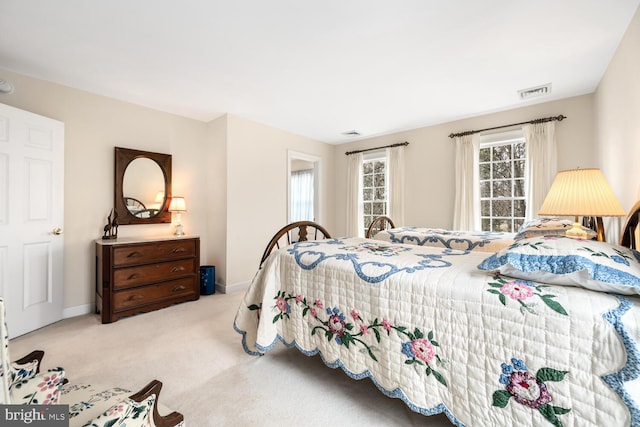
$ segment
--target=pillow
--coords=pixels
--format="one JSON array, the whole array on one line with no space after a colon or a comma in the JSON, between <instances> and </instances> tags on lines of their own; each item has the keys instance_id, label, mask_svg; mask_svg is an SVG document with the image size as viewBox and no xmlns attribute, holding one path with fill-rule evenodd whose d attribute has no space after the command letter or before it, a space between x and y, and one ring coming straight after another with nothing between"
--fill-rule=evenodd
<instances>
[{"instance_id":1,"label":"pillow","mask_svg":"<svg viewBox=\"0 0 640 427\"><path fill-rule=\"evenodd\" d=\"M152 394L148 397L140 402L127 398L119 402L112 406L100 415L82 427L115 427L119 426L134 427L145 427L155 425L152 421L153 413L153 409L156 398L156 394Z\"/></svg>"},{"instance_id":2,"label":"pillow","mask_svg":"<svg viewBox=\"0 0 640 427\"><path fill-rule=\"evenodd\" d=\"M635 250L592 240L577 239L561 236L541 236L520 240L485 259L477 268L484 270L495 270L507 276L544 283L568 286L578 286L597 291L612 292L628 295L640 294L640 252Z\"/></svg>"},{"instance_id":3,"label":"pillow","mask_svg":"<svg viewBox=\"0 0 640 427\"><path fill-rule=\"evenodd\" d=\"M536 218L522 224L519 228L514 240L518 240L538 236L552 236L565 235L566 231L571 229L574 225L572 220L557 218ZM587 232L587 238L591 239L596 238L597 234L594 230L583 226L580 227Z\"/></svg>"}]
</instances>

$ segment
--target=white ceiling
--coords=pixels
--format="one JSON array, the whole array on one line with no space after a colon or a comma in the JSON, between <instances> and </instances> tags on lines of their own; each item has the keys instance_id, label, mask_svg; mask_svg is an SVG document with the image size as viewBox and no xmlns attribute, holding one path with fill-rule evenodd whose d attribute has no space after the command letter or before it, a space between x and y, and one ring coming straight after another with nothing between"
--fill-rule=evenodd
<instances>
[{"instance_id":1,"label":"white ceiling","mask_svg":"<svg viewBox=\"0 0 640 427\"><path fill-rule=\"evenodd\" d=\"M196 119L207 121L228 113L329 143L353 141L341 132L356 130L369 137L526 105L594 92L639 4L640 0L308 0L0 0L0 68ZM517 90L552 82L551 95L521 102Z\"/></svg>"}]
</instances>

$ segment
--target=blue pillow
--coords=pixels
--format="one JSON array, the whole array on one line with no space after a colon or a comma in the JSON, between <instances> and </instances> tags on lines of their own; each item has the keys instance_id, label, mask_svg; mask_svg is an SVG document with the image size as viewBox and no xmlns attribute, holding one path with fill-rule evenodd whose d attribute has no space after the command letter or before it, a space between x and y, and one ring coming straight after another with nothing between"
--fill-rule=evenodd
<instances>
[{"instance_id":1,"label":"blue pillow","mask_svg":"<svg viewBox=\"0 0 640 427\"><path fill-rule=\"evenodd\" d=\"M635 250L593 240L576 239L562 236L540 236L520 240L492 255L478 265L478 269L498 271L504 275L526 280L566 286L578 286L597 291L610 292L628 295L640 294L640 252Z\"/></svg>"}]
</instances>

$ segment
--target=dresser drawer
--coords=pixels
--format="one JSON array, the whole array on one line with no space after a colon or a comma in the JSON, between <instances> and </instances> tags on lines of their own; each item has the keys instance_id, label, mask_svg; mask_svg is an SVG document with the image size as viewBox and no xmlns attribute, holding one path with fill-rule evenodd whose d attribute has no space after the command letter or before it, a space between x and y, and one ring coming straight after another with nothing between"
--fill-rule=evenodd
<instances>
[{"instance_id":1,"label":"dresser drawer","mask_svg":"<svg viewBox=\"0 0 640 427\"><path fill-rule=\"evenodd\" d=\"M170 299L195 293L194 278L185 278L137 288L118 291L113 293L113 311L116 312L150 304L161 300Z\"/></svg>"},{"instance_id":2,"label":"dresser drawer","mask_svg":"<svg viewBox=\"0 0 640 427\"><path fill-rule=\"evenodd\" d=\"M113 266L118 267L131 265L135 265L174 259L194 257L196 253L196 241L192 239L164 241L148 243L113 248Z\"/></svg>"},{"instance_id":3,"label":"dresser drawer","mask_svg":"<svg viewBox=\"0 0 640 427\"><path fill-rule=\"evenodd\" d=\"M193 276L195 269L195 261L192 257L191 259L186 259L155 264L151 264L133 267L128 267L115 269L113 273L113 286L114 290L122 289L149 283L175 279L187 276Z\"/></svg>"}]
</instances>

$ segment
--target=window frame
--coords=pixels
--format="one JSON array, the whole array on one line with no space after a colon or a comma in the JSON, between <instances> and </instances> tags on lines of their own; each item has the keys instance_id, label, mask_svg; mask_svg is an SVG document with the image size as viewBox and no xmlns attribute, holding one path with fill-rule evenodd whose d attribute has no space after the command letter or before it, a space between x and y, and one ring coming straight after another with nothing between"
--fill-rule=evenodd
<instances>
[{"instance_id":1,"label":"window frame","mask_svg":"<svg viewBox=\"0 0 640 427\"><path fill-rule=\"evenodd\" d=\"M528 156L526 140L523 131L520 129L481 136L477 160L478 164L478 178L479 202L480 210L479 214L481 231L487 231L517 232L520 225L525 221L526 212L528 177ZM511 216L498 215L493 213L494 202L501 202L509 200ZM495 165L506 162L510 162L510 177L504 178L494 176ZM495 184L508 181L511 187L509 196L494 196ZM493 155L493 149L500 146L512 146L508 159L495 159ZM521 176L515 176L515 164L519 161L524 161ZM524 150L522 157L515 157L514 147L518 144L522 144ZM482 149L491 149L489 161L481 161ZM488 178L482 178L482 165L489 165ZM522 181L522 195L516 195L516 181ZM483 196L483 186L487 182L489 186L490 196ZM516 206L518 202L522 202L521 215L516 215ZM487 214L483 206L488 200L489 208ZM501 221L505 226L496 226L496 221Z\"/></svg>"},{"instance_id":2,"label":"window frame","mask_svg":"<svg viewBox=\"0 0 640 427\"><path fill-rule=\"evenodd\" d=\"M362 166L362 181L361 185L362 199L363 204L362 209L364 229L362 230L365 236L368 228L372 221L377 217L383 215L388 215L389 209L389 180L388 159L385 151L376 151L363 155ZM373 177L373 186L365 187L365 173L365 163L377 162L376 161L384 162L384 186L375 186L375 171L372 173ZM373 207L373 203L383 203L382 213L374 214ZM376 188L384 188L384 199L375 199ZM365 190L371 189L373 194L374 198L370 200L365 199ZM371 202L371 208L370 213L367 213L366 205Z\"/></svg>"}]
</instances>

